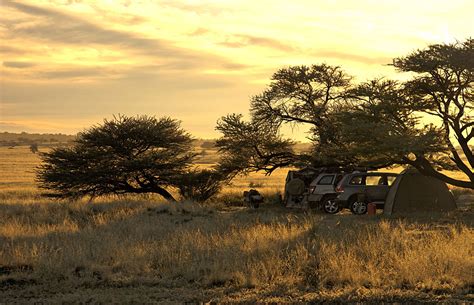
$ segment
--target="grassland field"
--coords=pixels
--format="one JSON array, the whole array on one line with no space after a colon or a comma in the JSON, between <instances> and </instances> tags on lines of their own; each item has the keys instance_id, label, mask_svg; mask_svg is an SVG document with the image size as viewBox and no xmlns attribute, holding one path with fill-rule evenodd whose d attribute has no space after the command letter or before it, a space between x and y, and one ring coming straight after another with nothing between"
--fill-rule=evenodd
<instances>
[{"instance_id":1,"label":"grassland field","mask_svg":"<svg viewBox=\"0 0 474 305\"><path fill-rule=\"evenodd\" d=\"M102 304L117 303L143 304L197 302L342 302L396 302L401 303L424 302L474 303L474 208L467 206L450 213L391 217L382 216L355 216L348 213L325 215L315 211L288 210L277 203L276 194L282 190L287 170L279 170L269 177L258 174L238 178L211 203L200 205L190 202L168 203L155 196L132 196L120 198L100 198L94 201L55 201L41 197L34 181L35 169L41 159L26 146L0 147L0 304L20 303ZM258 209L251 209L241 204L241 192L252 187L262 191L268 200ZM197 166L209 166L217 160L215 149L197 147Z\"/></svg>"}]
</instances>

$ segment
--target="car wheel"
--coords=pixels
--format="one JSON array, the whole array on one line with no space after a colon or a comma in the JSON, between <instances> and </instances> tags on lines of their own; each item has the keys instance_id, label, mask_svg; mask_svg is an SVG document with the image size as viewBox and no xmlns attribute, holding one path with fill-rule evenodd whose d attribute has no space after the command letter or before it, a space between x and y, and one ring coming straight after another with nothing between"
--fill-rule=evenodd
<instances>
[{"instance_id":1,"label":"car wheel","mask_svg":"<svg viewBox=\"0 0 474 305\"><path fill-rule=\"evenodd\" d=\"M336 214L340 209L339 205L337 203L335 198L324 198L322 201L322 205L324 212L328 213L329 214Z\"/></svg>"},{"instance_id":2,"label":"car wheel","mask_svg":"<svg viewBox=\"0 0 474 305\"><path fill-rule=\"evenodd\" d=\"M351 202L350 207L351 212L356 215L362 215L366 213L367 213L367 203L363 201L357 200L357 198Z\"/></svg>"}]
</instances>

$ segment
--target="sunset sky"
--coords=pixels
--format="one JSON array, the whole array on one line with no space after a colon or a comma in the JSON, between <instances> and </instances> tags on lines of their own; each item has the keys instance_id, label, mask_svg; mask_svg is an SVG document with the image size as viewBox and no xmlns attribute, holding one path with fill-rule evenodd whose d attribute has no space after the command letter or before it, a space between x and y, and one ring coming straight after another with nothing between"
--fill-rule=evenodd
<instances>
[{"instance_id":1,"label":"sunset sky","mask_svg":"<svg viewBox=\"0 0 474 305\"><path fill-rule=\"evenodd\" d=\"M365 0L328 1L236 1L94 1L66 0L13 2L2 0L0 4L1 76L0 131L31 132L75 133L116 114L169 116L182 120L184 127L197 137L208 138L219 136L213 129L218 118L230 112L248 113L249 97L262 91L272 74L279 68L291 65L326 63L340 66L360 80L381 76L396 77L389 64L391 59L432 43L451 42L468 38L474 33L474 0L379 1Z\"/></svg>"}]
</instances>

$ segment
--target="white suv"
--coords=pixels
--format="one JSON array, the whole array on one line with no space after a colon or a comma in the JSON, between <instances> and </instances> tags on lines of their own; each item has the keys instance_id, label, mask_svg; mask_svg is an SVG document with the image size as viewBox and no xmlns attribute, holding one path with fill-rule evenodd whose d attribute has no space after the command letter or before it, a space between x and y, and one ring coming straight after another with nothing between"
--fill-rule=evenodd
<instances>
[{"instance_id":1,"label":"white suv","mask_svg":"<svg viewBox=\"0 0 474 305\"><path fill-rule=\"evenodd\" d=\"M337 196L337 191L336 193L335 188L340 181L341 181L345 174L341 173L322 173L315 178L310 184L307 200L310 206L319 206L327 213L333 214L338 212L339 210L338 206L334 203Z\"/></svg>"},{"instance_id":2,"label":"white suv","mask_svg":"<svg viewBox=\"0 0 474 305\"><path fill-rule=\"evenodd\" d=\"M321 207L325 212L333 214L338 212L337 205L334 205L334 200L337 196L335 189L335 187L339 181L343 178L345 174L340 172L336 173L324 172L319 172L309 169L297 171L289 171L286 182L285 191L285 202L287 207L303 208L312 207Z\"/></svg>"}]
</instances>

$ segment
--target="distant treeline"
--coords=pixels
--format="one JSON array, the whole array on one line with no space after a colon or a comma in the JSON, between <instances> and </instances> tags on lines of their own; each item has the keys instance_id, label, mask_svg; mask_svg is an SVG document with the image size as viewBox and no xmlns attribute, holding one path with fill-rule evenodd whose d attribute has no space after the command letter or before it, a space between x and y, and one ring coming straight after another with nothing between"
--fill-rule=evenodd
<instances>
[{"instance_id":1,"label":"distant treeline","mask_svg":"<svg viewBox=\"0 0 474 305\"><path fill-rule=\"evenodd\" d=\"M29 146L33 144L36 144L40 146L50 146L60 144L67 144L72 143L75 139L77 135L70 135L59 133L55 134L49 133L44 134L21 132L22 133L0 132L0 146L6 146L10 147L19 146ZM193 142L195 148L199 148L205 150L216 150L215 144L216 140L214 139L195 139ZM310 143L305 143L297 142L295 148L298 152L310 149Z\"/></svg>"},{"instance_id":2,"label":"distant treeline","mask_svg":"<svg viewBox=\"0 0 474 305\"><path fill-rule=\"evenodd\" d=\"M43 146L47 146L57 144L65 144L72 143L76 139L76 135L70 135L59 133L55 134L49 133L44 134L23 132L19 133L4 132L0 132L0 146L22 146L35 144ZM215 139L197 139L193 141L196 148L209 149L215 149Z\"/></svg>"},{"instance_id":3,"label":"distant treeline","mask_svg":"<svg viewBox=\"0 0 474 305\"><path fill-rule=\"evenodd\" d=\"M65 144L73 142L76 137L75 135L68 135L60 133L56 134L40 134L32 133L32 134L24 132L19 133L1 132L0 135L0 146L18 146L29 145L34 144L47 146L55 144Z\"/></svg>"}]
</instances>

